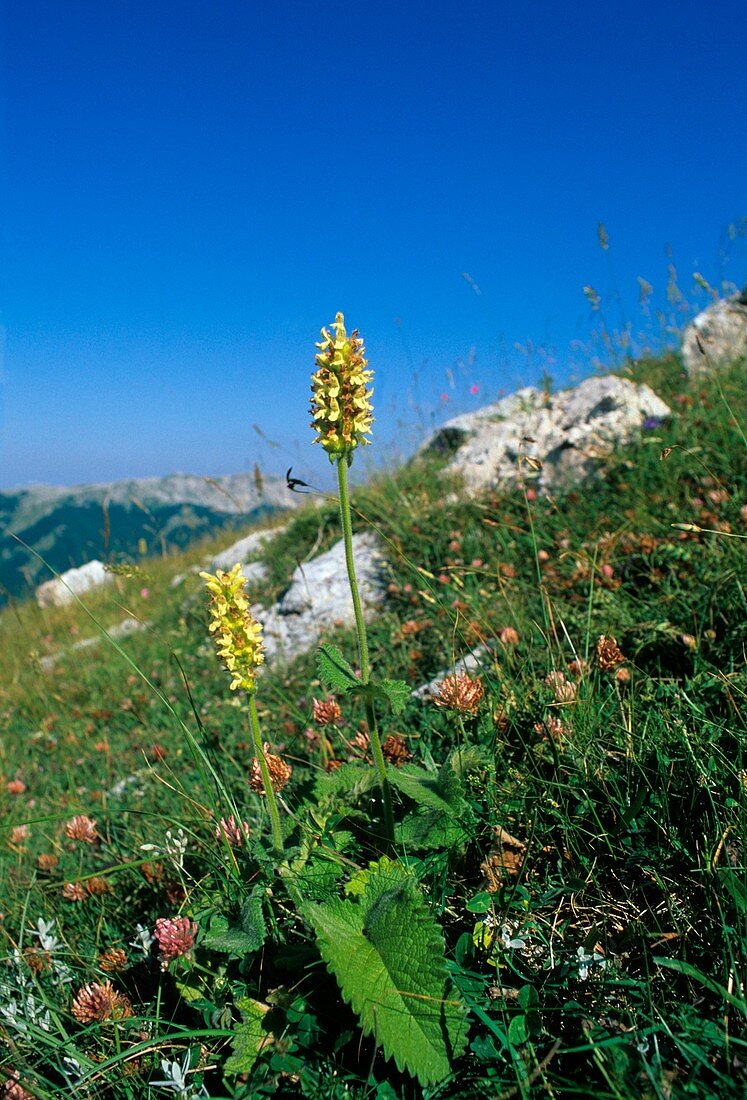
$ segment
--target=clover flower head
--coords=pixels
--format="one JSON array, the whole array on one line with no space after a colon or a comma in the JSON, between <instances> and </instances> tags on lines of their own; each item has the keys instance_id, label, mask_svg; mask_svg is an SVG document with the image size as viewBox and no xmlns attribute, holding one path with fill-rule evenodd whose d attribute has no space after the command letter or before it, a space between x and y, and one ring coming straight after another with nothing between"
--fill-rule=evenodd
<instances>
[{"instance_id":1,"label":"clover flower head","mask_svg":"<svg viewBox=\"0 0 747 1100\"><path fill-rule=\"evenodd\" d=\"M73 1002L71 1009L73 1016L81 1023L103 1022L110 1019L122 1019L132 1015L132 1009L128 998L114 989L111 982L107 980L103 983L90 983L83 986L78 992Z\"/></svg>"},{"instance_id":2,"label":"clover flower head","mask_svg":"<svg viewBox=\"0 0 747 1100\"><path fill-rule=\"evenodd\" d=\"M95 843L98 838L96 827L96 821L87 815L82 814L73 816L66 824L65 829L65 834L68 838L91 844Z\"/></svg>"},{"instance_id":3,"label":"clover flower head","mask_svg":"<svg viewBox=\"0 0 747 1100\"><path fill-rule=\"evenodd\" d=\"M610 634L610 636L600 635L597 641L595 654L597 667L602 671L610 671L625 663L626 659L619 647L616 638Z\"/></svg>"},{"instance_id":4,"label":"clover flower head","mask_svg":"<svg viewBox=\"0 0 747 1100\"><path fill-rule=\"evenodd\" d=\"M264 743L264 757L269 774L272 787L275 792L281 792L287 784L292 774L292 768L279 756L269 752L269 743ZM261 768L258 758L254 757L250 767L249 784L251 789L259 794L266 794Z\"/></svg>"},{"instance_id":5,"label":"clover flower head","mask_svg":"<svg viewBox=\"0 0 747 1100\"><path fill-rule=\"evenodd\" d=\"M473 715L477 713L484 694L483 686L480 680L472 677L463 672L456 672L445 677L440 686L437 694L433 700L436 706L453 711L469 715Z\"/></svg>"},{"instance_id":6,"label":"clover flower head","mask_svg":"<svg viewBox=\"0 0 747 1100\"><path fill-rule=\"evenodd\" d=\"M312 704L312 713L314 722L320 726L335 725L339 725L342 719L342 713L341 708L334 696L329 695L326 700L319 700L313 697Z\"/></svg>"},{"instance_id":7,"label":"clover flower head","mask_svg":"<svg viewBox=\"0 0 747 1100\"><path fill-rule=\"evenodd\" d=\"M197 929L196 923L187 917L176 917L174 918L160 918L156 921L155 930L155 938L158 943L161 955L161 968L165 970L171 961L187 954L194 945Z\"/></svg>"},{"instance_id":8,"label":"clover flower head","mask_svg":"<svg viewBox=\"0 0 747 1100\"><path fill-rule=\"evenodd\" d=\"M252 617L245 589L246 581L239 562L228 573L219 569L215 575L205 572L200 573L211 596L209 632L214 636L219 656L231 677L230 690L242 689L252 694L256 689L256 669L264 662L264 648L262 640L262 626Z\"/></svg>"},{"instance_id":9,"label":"clover flower head","mask_svg":"<svg viewBox=\"0 0 747 1100\"><path fill-rule=\"evenodd\" d=\"M245 821L238 822L232 813L228 818L221 818L219 823L215 827L215 836L218 841L226 843L232 847L243 847L252 833L249 824Z\"/></svg>"},{"instance_id":10,"label":"clover flower head","mask_svg":"<svg viewBox=\"0 0 747 1100\"><path fill-rule=\"evenodd\" d=\"M370 385L373 375L364 356L365 348L357 330L347 334L342 313L338 312L329 332L326 328L321 329L322 341L316 345L319 351L316 357L317 370L312 376L312 426L318 434L315 442L321 442L332 463L344 458L350 464L355 447L371 442L366 437L373 425L372 390Z\"/></svg>"}]
</instances>

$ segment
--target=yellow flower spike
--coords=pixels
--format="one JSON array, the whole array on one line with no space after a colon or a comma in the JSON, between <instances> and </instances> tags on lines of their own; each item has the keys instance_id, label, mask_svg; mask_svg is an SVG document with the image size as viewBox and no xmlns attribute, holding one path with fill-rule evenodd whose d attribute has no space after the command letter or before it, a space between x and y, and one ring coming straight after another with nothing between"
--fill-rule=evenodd
<instances>
[{"instance_id":1,"label":"yellow flower spike","mask_svg":"<svg viewBox=\"0 0 747 1100\"><path fill-rule=\"evenodd\" d=\"M343 314L338 312L332 325L333 335L325 328L321 329L322 341L316 344L319 351L315 358L318 369L312 376L312 426L317 434L316 442L320 442L333 463L344 457L349 465L355 447L371 442L365 436L370 432L373 422L372 398L373 390L370 385L373 375L364 356L365 347L356 329L349 337L345 328Z\"/></svg>"},{"instance_id":2,"label":"yellow flower spike","mask_svg":"<svg viewBox=\"0 0 747 1100\"><path fill-rule=\"evenodd\" d=\"M218 571L215 575L205 572L200 572L211 598L209 631L214 637L219 657L232 677L230 685L231 690L243 689L252 695L256 689L256 669L264 662L264 648L262 640L262 627L251 615L245 592L246 579L238 563L228 572Z\"/></svg>"}]
</instances>

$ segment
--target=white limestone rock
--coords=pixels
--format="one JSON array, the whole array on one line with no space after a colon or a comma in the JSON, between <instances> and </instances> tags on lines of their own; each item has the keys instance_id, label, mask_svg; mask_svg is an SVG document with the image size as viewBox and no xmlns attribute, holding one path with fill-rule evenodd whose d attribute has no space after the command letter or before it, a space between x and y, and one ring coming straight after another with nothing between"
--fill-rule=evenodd
<instances>
[{"instance_id":1,"label":"white limestone rock","mask_svg":"<svg viewBox=\"0 0 747 1100\"><path fill-rule=\"evenodd\" d=\"M246 566L259 564L254 560L270 541L286 529L287 524L272 529L252 532L215 556L211 561L209 568L214 572L218 569L228 571L237 563L241 563L246 575Z\"/></svg>"},{"instance_id":2,"label":"white limestone rock","mask_svg":"<svg viewBox=\"0 0 747 1100\"><path fill-rule=\"evenodd\" d=\"M279 601L269 609L253 608L252 613L261 622L268 660L274 657L290 660L316 645L324 632L339 626L354 626L354 615L345 562L344 544L341 540L327 552L297 568L292 575L290 587ZM365 620L369 620L383 600L385 588L384 578L385 557L375 536L368 531L353 535L353 547L358 583Z\"/></svg>"},{"instance_id":3,"label":"white limestone rock","mask_svg":"<svg viewBox=\"0 0 747 1100\"><path fill-rule=\"evenodd\" d=\"M747 356L747 287L741 294L727 299L719 300L697 315L684 331L681 351L684 368L691 377L730 366L736 361Z\"/></svg>"},{"instance_id":4,"label":"white limestone rock","mask_svg":"<svg viewBox=\"0 0 747 1100\"><path fill-rule=\"evenodd\" d=\"M65 606L71 604L74 600L90 590L112 582L113 575L107 572L103 563L95 559L78 568L70 569L52 580L45 582L36 589L35 594L38 605L43 608L55 606Z\"/></svg>"},{"instance_id":5,"label":"white limestone rock","mask_svg":"<svg viewBox=\"0 0 747 1100\"><path fill-rule=\"evenodd\" d=\"M591 377L576 386L548 396L543 391L528 387L496 403L452 419L437 429L421 448L421 452L455 451L446 468L448 472L462 475L467 496L475 496L490 488L506 487L523 480L541 490L553 490L575 484L592 474L603 459L611 454L616 447L630 443L647 423L662 421L672 414L670 409L650 388L616 376Z\"/></svg>"}]
</instances>

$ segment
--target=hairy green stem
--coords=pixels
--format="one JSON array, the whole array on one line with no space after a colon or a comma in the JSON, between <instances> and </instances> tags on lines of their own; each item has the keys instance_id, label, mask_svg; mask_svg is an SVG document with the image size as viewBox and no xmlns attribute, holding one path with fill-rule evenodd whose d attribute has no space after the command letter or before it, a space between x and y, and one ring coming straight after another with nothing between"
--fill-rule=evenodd
<instances>
[{"instance_id":1,"label":"hairy green stem","mask_svg":"<svg viewBox=\"0 0 747 1100\"><path fill-rule=\"evenodd\" d=\"M283 849L283 841L279 813L270 775L265 756L264 747L261 736L254 694L248 694L250 722L256 757L258 762L263 781L271 821L274 847L280 853Z\"/></svg>"},{"instance_id":2,"label":"hairy green stem","mask_svg":"<svg viewBox=\"0 0 747 1100\"><path fill-rule=\"evenodd\" d=\"M336 461L338 476L340 513L347 570L353 605L356 624L361 675L361 682L366 686L370 680L370 670L367 637L359 591L357 581L352 546L352 526L347 474L347 461L344 455ZM374 706L372 700L366 700L365 707L367 724L374 763L379 776L382 795L385 834L387 843L392 844L394 840L394 826L391 791L376 721Z\"/></svg>"}]
</instances>

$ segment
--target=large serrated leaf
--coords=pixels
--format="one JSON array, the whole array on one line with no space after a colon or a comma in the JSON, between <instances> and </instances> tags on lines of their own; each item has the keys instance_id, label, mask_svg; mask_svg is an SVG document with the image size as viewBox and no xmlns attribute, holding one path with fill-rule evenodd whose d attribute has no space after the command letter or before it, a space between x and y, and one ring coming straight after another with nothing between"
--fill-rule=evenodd
<instances>
[{"instance_id":1,"label":"large serrated leaf","mask_svg":"<svg viewBox=\"0 0 747 1100\"><path fill-rule=\"evenodd\" d=\"M320 678L324 683L334 691L345 694L354 688L359 687L361 682L350 665L336 646L328 643L322 643L317 653L317 665Z\"/></svg>"},{"instance_id":2,"label":"large serrated leaf","mask_svg":"<svg viewBox=\"0 0 747 1100\"><path fill-rule=\"evenodd\" d=\"M444 957L444 943L440 929L428 909L414 877L397 864L389 863L377 867L367 880L363 895L357 900L335 900L324 906L306 904L302 912L316 932L320 953L337 980L343 996L359 1016L364 1033L373 1033L387 1056L393 1058L399 1068L415 1075L424 1084L441 1081L450 1074L452 1062L465 1048L467 1036L466 1009L461 996L450 983Z\"/></svg>"},{"instance_id":3,"label":"large serrated leaf","mask_svg":"<svg viewBox=\"0 0 747 1100\"><path fill-rule=\"evenodd\" d=\"M242 1022L235 1028L231 1043L233 1052L227 1060L224 1069L228 1074L239 1074L248 1073L252 1068L263 1047L271 1038L263 1025L264 1018L270 1007L250 998L240 998L236 1003L242 1014Z\"/></svg>"},{"instance_id":4,"label":"large serrated leaf","mask_svg":"<svg viewBox=\"0 0 747 1100\"><path fill-rule=\"evenodd\" d=\"M461 849L471 840L472 832L459 818L429 808L418 812L409 814L397 828L396 833L397 843L407 850L419 851L441 849Z\"/></svg>"},{"instance_id":5,"label":"large serrated leaf","mask_svg":"<svg viewBox=\"0 0 747 1100\"><path fill-rule=\"evenodd\" d=\"M398 715L402 713L407 703L411 696L411 688L406 681L385 679L376 685L377 694L389 704L394 715Z\"/></svg>"},{"instance_id":6,"label":"large serrated leaf","mask_svg":"<svg viewBox=\"0 0 747 1100\"><path fill-rule=\"evenodd\" d=\"M212 919L209 931L203 942L204 946L218 952L241 956L257 951L264 943L267 933L262 900L263 891L259 890L254 892L245 899L242 905L237 925L230 926L228 921L222 914Z\"/></svg>"},{"instance_id":7,"label":"large serrated leaf","mask_svg":"<svg viewBox=\"0 0 747 1100\"><path fill-rule=\"evenodd\" d=\"M390 782L419 805L426 806L446 815L454 815L463 811L467 805L457 788L445 785L442 778L414 765L406 765L392 770Z\"/></svg>"}]
</instances>

